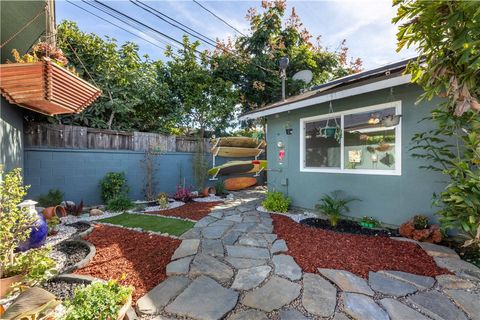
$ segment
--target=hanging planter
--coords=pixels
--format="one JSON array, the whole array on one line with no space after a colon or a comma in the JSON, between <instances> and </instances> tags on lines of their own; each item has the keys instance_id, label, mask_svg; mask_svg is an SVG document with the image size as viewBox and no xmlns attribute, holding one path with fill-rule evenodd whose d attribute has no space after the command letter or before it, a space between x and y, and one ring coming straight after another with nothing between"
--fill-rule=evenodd
<instances>
[{"instance_id":1,"label":"hanging planter","mask_svg":"<svg viewBox=\"0 0 480 320\"><path fill-rule=\"evenodd\" d=\"M9 102L43 114L50 115L78 113L84 110L100 96L101 90L62 67L54 63L49 58L43 57L42 61L30 63L9 63L0 65L0 87L2 96Z\"/></svg>"}]
</instances>

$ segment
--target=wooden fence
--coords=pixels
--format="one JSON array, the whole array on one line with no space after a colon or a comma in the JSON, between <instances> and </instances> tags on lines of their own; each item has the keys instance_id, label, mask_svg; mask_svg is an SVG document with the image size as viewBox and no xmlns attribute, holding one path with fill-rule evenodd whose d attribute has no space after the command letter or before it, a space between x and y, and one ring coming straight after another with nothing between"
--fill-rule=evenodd
<instances>
[{"instance_id":1,"label":"wooden fence","mask_svg":"<svg viewBox=\"0 0 480 320\"><path fill-rule=\"evenodd\" d=\"M194 152L197 148L198 140L193 137L169 136L156 133L132 132L98 129L76 126L48 124L44 123L33 123L26 126L24 142L26 147L70 148L79 149L130 150L143 152L147 151L178 152ZM209 139L204 139L204 145L207 151L210 147Z\"/></svg>"}]
</instances>

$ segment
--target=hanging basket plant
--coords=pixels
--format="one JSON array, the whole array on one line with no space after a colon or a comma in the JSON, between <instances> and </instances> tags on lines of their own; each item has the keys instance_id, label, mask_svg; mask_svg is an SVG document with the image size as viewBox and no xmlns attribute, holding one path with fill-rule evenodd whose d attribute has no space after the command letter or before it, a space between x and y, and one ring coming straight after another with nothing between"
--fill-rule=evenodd
<instances>
[{"instance_id":1,"label":"hanging basket plant","mask_svg":"<svg viewBox=\"0 0 480 320\"><path fill-rule=\"evenodd\" d=\"M2 96L9 102L37 112L49 115L79 113L96 100L101 95L101 90L77 76L74 71L66 68L68 61L60 50L51 47L47 44L42 43L35 46L32 52L21 57L15 49L12 53L15 58L15 63L0 64L0 87Z\"/></svg>"}]
</instances>

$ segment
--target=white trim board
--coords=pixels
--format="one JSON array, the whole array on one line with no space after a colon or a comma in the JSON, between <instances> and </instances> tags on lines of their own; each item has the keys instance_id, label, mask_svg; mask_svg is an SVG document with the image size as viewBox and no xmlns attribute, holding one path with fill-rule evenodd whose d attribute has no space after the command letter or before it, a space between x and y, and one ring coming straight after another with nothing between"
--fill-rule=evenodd
<instances>
[{"instance_id":1,"label":"white trim board","mask_svg":"<svg viewBox=\"0 0 480 320\"><path fill-rule=\"evenodd\" d=\"M367 84L353 88L342 90L328 94L283 105L269 109L261 110L248 114L240 116L239 120L243 121L244 120L254 119L283 112L299 109L313 105L319 104L325 102L332 101L365 93L376 91L383 89L410 83L411 79L411 74L402 75L392 78L376 82Z\"/></svg>"}]
</instances>

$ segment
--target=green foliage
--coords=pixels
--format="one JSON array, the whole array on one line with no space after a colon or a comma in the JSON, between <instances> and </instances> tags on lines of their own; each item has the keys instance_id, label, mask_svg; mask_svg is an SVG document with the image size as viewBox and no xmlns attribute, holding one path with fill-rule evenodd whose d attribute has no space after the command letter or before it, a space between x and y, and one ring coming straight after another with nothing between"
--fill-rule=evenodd
<instances>
[{"instance_id":1,"label":"green foliage","mask_svg":"<svg viewBox=\"0 0 480 320\"><path fill-rule=\"evenodd\" d=\"M59 218L56 216L54 216L46 220L48 227L48 231L49 235L52 235L56 230L57 232L57 227L60 223L61 222Z\"/></svg>"},{"instance_id":2,"label":"green foliage","mask_svg":"<svg viewBox=\"0 0 480 320\"><path fill-rule=\"evenodd\" d=\"M157 202L158 206L162 209L165 209L169 207L169 198L167 194L162 192L162 193L159 194L157 198Z\"/></svg>"},{"instance_id":3,"label":"green foliage","mask_svg":"<svg viewBox=\"0 0 480 320\"><path fill-rule=\"evenodd\" d=\"M262 203L262 206L267 210L271 212L279 212L284 213L288 212L289 207L291 203L291 198L285 196L282 192L276 191L269 191L266 195L265 199Z\"/></svg>"},{"instance_id":4,"label":"green foliage","mask_svg":"<svg viewBox=\"0 0 480 320\"><path fill-rule=\"evenodd\" d=\"M377 219L373 217L367 216L363 216L361 220L360 223L362 226L368 225L367 226L371 227L375 227L380 226L380 221Z\"/></svg>"},{"instance_id":5,"label":"green foliage","mask_svg":"<svg viewBox=\"0 0 480 320\"><path fill-rule=\"evenodd\" d=\"M58 189L50 189L47 194L43 195L40 195L38 199L38 206L43 207L50 207L59 205L63 200L64 198L64 193L63 193Z\"/></svg>"},{"instance_id":6,"label":"green foliage","mask_svg":"<svg viewBox=\"0 0 480 320\"><path fill-rule=\"evenodd\" d=\"M0 183L0 278L12 276L19 274L26 274L26 282L33 284L46 278L53 274L54 261L47 256L51 248L31 249L25 252L15 252L16 248L23 242L29 238L32 227L37 219L37 215L32 215L20 209L18 205L26 194L28 187L23 186L23 180L21 174L21 170L17 168L10 172L3 174L3 170L0 172L3 179Z\"/></svg>"},{"instance_id":7,"label":"green foliage","mask_svg":"<svg viewBox=\"0 0 480 320\"><path fill-rule=\"evenodd\" d=\"M414 227L416 230L420 230L427 229L429 225L429 218L423 215L415 215L413 218L413 223Z\"/></svg>"},{"instance_id":8,"label":"green foliage","mask_svg":"<svg viewBox=\"0 0 480 320\"><path fill-rule=\"evenodd\" d=\"M91 319L106 320L113 319L117 319L118 313L122 306L127 302L133 291L133 288L120 285L116 280L110 280L107 282L95 282L85 287L75 289L74 297L65 301L65 306L67 307L67 311L64 320Z\"/></svg>"},{"instance_id":9,"label":"green foliage","mask_svg":"<svg viewBox=\"0 0 480 320\"><path fill-rule=\"evenodd\" d=\"M337 190L330 193L330 195L324 194L320 200L320 203L314 207L321 213L326 214L329 218L330 223L332 227L336 226L341 215L345 212L350 212L348 205L351 202L358 200L354 198L347 198L343 196L343 192L339 190Z\"/></svg>"},{"instance_id":10,"label":"green foliage","mask_svg":"<svg viewBox=\"0 0 480 320\"><path fill-rule=\"evenodd\" d=\"M125 172L110 172L100 181L102 201L107 202L112 199L116 198L122 194L128 193L128 188L126 184Z\"/></svg>"},{"instance_id":11,"label":"green foliage","mask_svg":"<svg viewBox=\"0 0 480 320\"><path fill-rule=\"evenodd\" d=\"M225 190L225 186L223 181L217 181L215 184L215 192L217 196L220 196L226 193Z\"/></svg>"},{"instance_id":12,"label":"green foliage","mask_svg":"<svg viewBox=\"0 0 480 320\"><path fill-rule=\"evenodd\" d=\"M109 200L108 201L106 206L107 210L114 212L116 212L128 210L134 207L134 205L131 201L124 193L117 195L116 197Z\"/></svg>"},{"instance_id":13,"label":"green foliage","mask_svg":"<svg viewBox=\"0 0 480 320\"><path fill-rule=\"evenodd\" d=\"M422 86L425 92L418 100L442 97L442 101L428 119L435 123L436 129L415 134L413 138L413 156L428 161L424 168L441 172L449 179L445 188L440 194L434 194L434 204L440 207L439 212L441 225L444 232L453 229L472 241L467 240L466 244L473 244L480 224L480 117L479 112L480 78L478 74L480 59L480 1L415 1L395 0L394 5L398 10L393 22L397 23L404 22L400 27L397 35L398 43L398 50L412 45L417 46L420 58L409 65L406 71L412 74L412 81Z\"/></svg>"}]
</instances>

